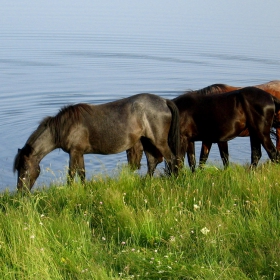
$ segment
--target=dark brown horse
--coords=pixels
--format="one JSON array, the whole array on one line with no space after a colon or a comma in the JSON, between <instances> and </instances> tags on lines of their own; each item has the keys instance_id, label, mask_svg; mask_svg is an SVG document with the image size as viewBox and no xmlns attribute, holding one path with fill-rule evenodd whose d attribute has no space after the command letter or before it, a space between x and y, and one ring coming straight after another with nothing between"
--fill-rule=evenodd
<instances>
[{"instance_id":1,"label":"dark brown horse","mask_svg":"<svg viewBox=\"0 0 280 280\"><path fill-rule=\"evenodd\" d=\"M196 90L197 94L201 94L208 95L229 92L234 90L241 89L241 87L235 87L223 84L215 84L197 91ZM261 89L280 99L280 80L275 80L267 83L257 85L253 86ZM200 156L199 165L202 166L206 163L213 143L208 143L203 140L202 144ZM228 146L227 142L218 142L219 151L225 168L229 165L229 157ZM276 149L280 152L280 128L276 128ZM240 134L239 137L249 136L248 129ZM280 122L280 112L276 112L276 117Z\"/></svg>"},{"instance_id":2,"label":"dark brown horse","mask_svg":"<svg viewBox=\"0 0 280 280\"><path fill-rule=\"evenodd\" d=\"M195 164L194 141L203 141L203 143L225 143L229 140L241 135L250 135L251 147L252 151L251 162L252 167L256 166L261 156L261 144L265 148L271 160L275 161L278 160L278 153L270 138L270 134L273 121L280 123L275 115L280 109L279 100L265 91L254 87L250 87L222 94L209 94L209 88L202 89L199 95L196 91L179 96L173 100L180 112L181 148L181 159L183 160L185 153L187 152L190 167L194 172ZM141 143L136 143L136 145L128 151L129 161L135 163L135 155L139 156L142 152ZM150 159L150 166L155 166L161 161L160 152L158 151L158 156ZM216 88L220 89L222 85L213 85L210 89ZM204 90L206 94L202 94Z\"/></svg>"},{"instance_id":3,"label":"dark brown horse","mask_svg":"<svg viewBox=\"0 0 280 280\"><path fill-rule=\"evenodd\" d=\"M40 168L39 164L43 157L55 149L60 148L70 154L68 179L71 181L77 172L83 182L85 178L85 172L83 155L91 153L98 154L112 154L121 152L130 148L140 140L148 155L150 150L156 149L166 160L170 173L177 173L176 159L178 154L180 137L179 132L179 113L177 107L173 102L151 94L139 94L124 99L100 105L79 104L62 108L56 116L45 118L31 135L22 149L19 149L14 162L14 171L18 170L18 178L17 185L18 189L31 189L40 172Z\"/></svg>"}]
</instances>

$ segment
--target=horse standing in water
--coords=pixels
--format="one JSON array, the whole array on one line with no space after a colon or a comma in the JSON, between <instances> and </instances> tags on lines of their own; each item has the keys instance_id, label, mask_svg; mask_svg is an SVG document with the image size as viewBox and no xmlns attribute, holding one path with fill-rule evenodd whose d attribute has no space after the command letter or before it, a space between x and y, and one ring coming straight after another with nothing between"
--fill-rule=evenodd
<instances>
[{"instance_id":1,"label":"horse standing in water","mask_svg":"<svg viewBox=\"0 0 280 280\"><path fill-rule=\"evenodd\" d=\"M251 166L255 168L261 156L261 143L272 161L278 161L278 153L270 138L271 127L274 121L277 128L279 125L279 119L274 115L280 111L280 100L259 88L251 87L241 89L222 94L215 94L211 95L199 94L196 92L187 93L179 96L173 100L180 112L181 154L181 161L184 162L184 158L186 151L188 156L188 160L191 170L194 171L196 163L195 160L194 141L203 141L203 143L224 143L240 135L246 136L250 135L251 147ZM137 142L127 153L129 162L137 166L136 163L140 166L140 161L136 162L136 160L142 152L141 143ZM160 156L150 159L154 163L149 166L156 166L161 160ZM214 85L210 87L219 87L222 85Z\"/></svg>"},{"instance_id":2,"label":"horse standing in water","mask_svg":"<svg viewBox=\"0 0 280 280\"><path fill-rule=\"evenodd\" d=\"M76 172L83 182L85 178L84 154L112 154L121 152L130 148L140 140L149 158L149 150L156 149L165 159L170 173L177 173L177 159L179 148L180 137L179 130L179 113L175 104L171 101L152 94L140 94L109 103L99 105L79 104L62 108L56 116L52 117L47 117L41 122L36 130L31 134L23 148L19 150L14 162L14 171L18 170L17 188L30 190L35 182L40 173L40 168L39 164L43 157L55 149L59 148L68 153L70 158L69 162L68 183L72 180Z\"/></svg>"}]
</instances>

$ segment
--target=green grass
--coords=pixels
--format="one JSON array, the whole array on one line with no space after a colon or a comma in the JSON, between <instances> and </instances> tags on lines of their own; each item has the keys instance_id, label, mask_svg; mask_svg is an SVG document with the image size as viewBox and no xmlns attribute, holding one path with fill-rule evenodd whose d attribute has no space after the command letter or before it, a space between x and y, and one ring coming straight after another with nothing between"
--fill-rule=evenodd
<instances>
[{"instance_id":1,"label":"green grass","mask_svg":"<svg viewBox=\"0 0 280 280\"><path fill-rule=\"evenodd\" d=\"M28 195L4 193L0 196L0 279L164 279L280 279L280 204L279 165L265 164L252 173L242 166L232 166L227 171L211 168L191 174L188 169L183 170L178 178L144 178L124 168L117 178L95 177L83 186L77 183L70 186L54 186L39 189Z\"/></svg>"}]
</instances>

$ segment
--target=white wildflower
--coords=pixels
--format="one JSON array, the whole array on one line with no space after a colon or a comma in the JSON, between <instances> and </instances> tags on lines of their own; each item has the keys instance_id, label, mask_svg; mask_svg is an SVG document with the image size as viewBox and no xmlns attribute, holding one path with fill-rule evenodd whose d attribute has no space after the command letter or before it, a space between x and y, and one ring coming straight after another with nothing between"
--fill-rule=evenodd
<instances>
[{"instance_id":1,"label":"white wildflower","mask_svg":"<svg viewBox=\"0 0 280 280\"><path fill-rule=\"evenodd\" d=\"M201 207L199 205L195 204L193 205L194 209L195 210L197 210Z\"/></svg>"},{"instance_id":2,"label":"white wildflower","mask_svg":"<svg viewBox=\"0 0 280 280\"><path fill-rule=\"evenodd\" d=\"M206 227L205 227L201 229L201 233L205 235L206 235L211 231Z\"/></svg>"}]
</instances>

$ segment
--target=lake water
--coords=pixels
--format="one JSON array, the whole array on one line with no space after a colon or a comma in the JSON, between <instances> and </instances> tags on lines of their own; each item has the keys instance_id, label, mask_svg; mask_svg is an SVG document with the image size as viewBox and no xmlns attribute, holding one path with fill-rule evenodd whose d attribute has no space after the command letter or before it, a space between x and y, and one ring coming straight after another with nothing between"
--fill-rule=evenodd
<instances>
[{"instance_id":1,"label":"lake water","mask_svg":"<svg viewBox=\"0 0 280 280\"><path fill-rule=\"evenodd\" d=\"M8 189L12 191L16 188L16 177L12 171L13 161L18 149L22 147L29 136L36 128L41 120L48 115L55 115L62 106L82 102L100 104L143 92L149 92L168 98L173 98L186 90L199 89L214 83L225 83L238 86L245 86L263 83L279 78L280 62L280 43L277 35L280 25L273 15L254 22L254 16L259 15L263 6L258 5L249 19L244 16L233 22L237 24L223 25L221 20L195 24L195 16L190 19L192 26L181 28L182 11L178 19L175 14L168 17L166 24L149 28L150 23L132 26L127 22L122 22L116 32L111 27L91 31L83 28L72 30L41 27L37 28L20 27L0 28L0 95L1 99L0 106L0 190ZM41 161L41 174L35 185L49 184L56 181L63 182L68 163L68 155L61 150L55 150ZM126 152L120 154L104 156L98 155L85 155L87 178L99 173L115 174L120 166L126 163ZM250 151L249 138L238 138L229 143L231 162L245 163L250 161ZM221 166L221 161L215 144L210 154L209 163ZM146 171L146 163L144 158L141 173ZM197 156L200 151L200 143L197 143ZM262 161L268 158L264 151ZM269 11L273 12L276 7L271 7ZM127 24L128 32L123 28ZM130 14L129 20L134 19ZM160 165L159 171L164 167Z\"/></svg>"}]
</instances>

